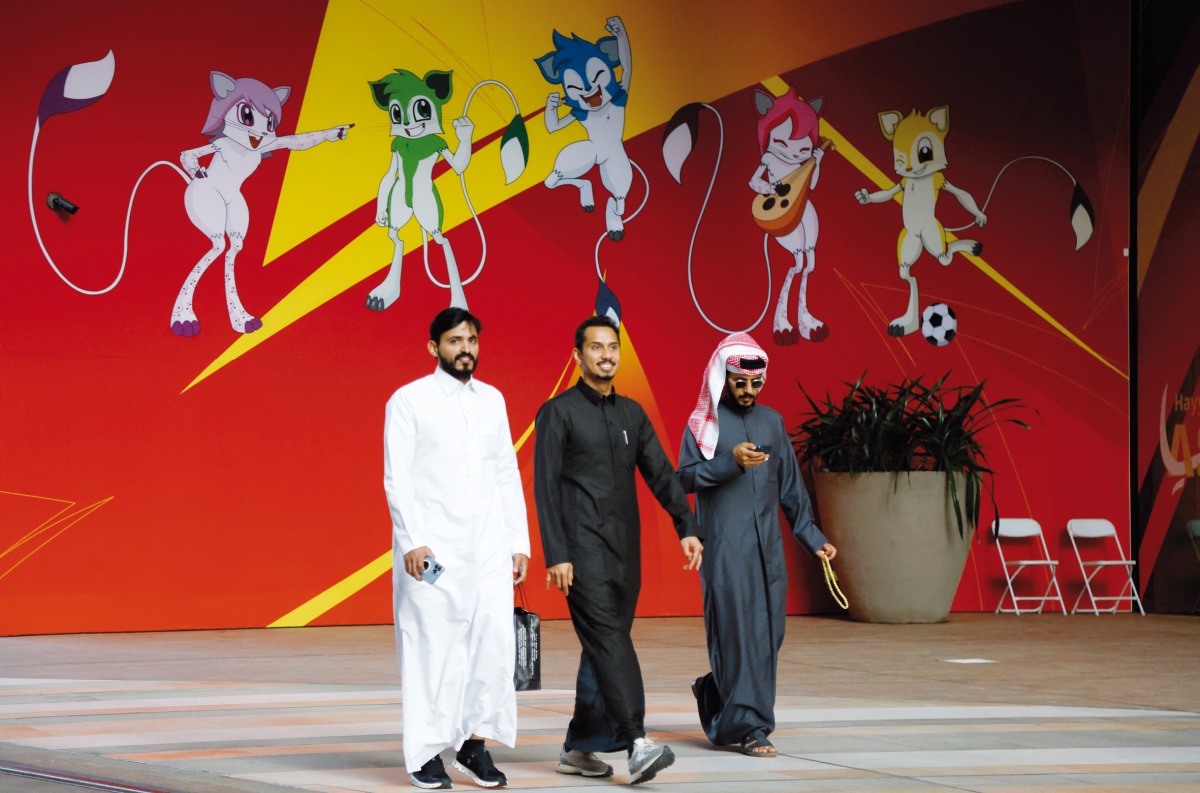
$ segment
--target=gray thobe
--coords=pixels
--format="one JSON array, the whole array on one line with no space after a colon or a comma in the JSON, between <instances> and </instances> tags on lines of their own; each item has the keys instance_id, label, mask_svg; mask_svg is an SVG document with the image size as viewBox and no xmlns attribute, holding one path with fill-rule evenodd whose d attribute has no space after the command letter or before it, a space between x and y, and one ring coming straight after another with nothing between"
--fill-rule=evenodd
<instances>
[{"instance_id":1,"label":"gray thobe","mask_svg":"<svg viewBox=\"0 0 1200 793\"><path fill-rule=\"evenodd\" d=\"M705 537L704 560L700 573L711 672L692 686L698 700L702 724L709 739L718 746L740 743L753 733L769 734L775 728L774 709L778 653L784 637L787 588L787 572L779 519L780 506L797 540L812 554L828 541L813 522L813 512L782 417L771 408L758 404L743 414L722 403L718 406L719 434L713 460L704 459L690 430L683 434L678 471L685 490L696 495L696 515ZM731 449L745 441L772 447L767 463L743 470L735 461Z\"/></svg>"}]
</instances>

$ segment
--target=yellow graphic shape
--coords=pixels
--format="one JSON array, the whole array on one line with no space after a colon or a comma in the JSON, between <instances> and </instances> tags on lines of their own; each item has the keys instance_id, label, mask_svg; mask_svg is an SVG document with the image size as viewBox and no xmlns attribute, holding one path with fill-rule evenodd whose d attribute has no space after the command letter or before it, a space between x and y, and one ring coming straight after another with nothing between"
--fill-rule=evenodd
<instances>
[{"instance_id":1,"label":"yellow graphic shape","mask_svg":"<svg viewBox=\"0 0 1200 793\"><path fill-rule=\"evenodd\" d=\"M524 175L510 186L499 175L498 140L474 152L466 181L477 213L539 184L551 170L557 153L568 143L586 136L578 123L550 136L540 115L550 93L562 90L544 81L533 60L552 50L552 30L593 41L607 35L605 13L585 4L549 4L535 0L482 0L469 8L453 3L426 3L417 8L391 0L329 0L297 122L298 132L355 123L346 140L287 155L287 168L264 262L268 263L375 197L391 156L388 115L374 105L367 83L400 68L422 75L430 69L453 70L454 92L444 109L445 138L456 146L451 125L472 86L484 79L499 79L513 91L524 115L538 113L527 122L531 158ZM709 47L699 46L680 27L679 8L667 3L642 3L620 15L630 38L633 61L625 140L663 124L683 101L682 86L703 85L709 96L725 96L759 80L761 75L792 69L865 44L1008 0L953 0L916 12L891 0L860 0L860 22L848 27L840 10L813 6L805 11L803 47L798 46L798 33L787 25L763 25L761 19L796 14L793 0L767 0L756 7L760 14L730 14L726 3L696 2L687 7L687 29L719 31L721 50L755 54L746 58L714 58ZM185 392L313 310L390 264L392 247L383 228L371 228L348 245L264 315L262 330L240 336L187 386ZM511 101L496 87L482 88L469 109L477 142L502 129L512 116ZM444 232L470 218L455 174L447 173L437 181L445 210ZM406 256L411 256L418 237L415 224L404 230ZM464 277L475 271L475 262L458 262Z\"/></svg>"},{"instance_id":2,"label":"yellow graphic shape","mask_svg":"<svg viewBox=\"0 0 1200 793\"><path fill-rule=\"evenodd\" d=\"M1040 317L1073 343L1124 379L1128 380L1128 374L1093 349L989 264L981 257L965 253L961 254L1003 289ZM830 124L822 117L820 121L819 134L832 140L836 151L859 170L867 179L881 189L889 189L895 184ZM777 76L762 81L762 85L776 96L782 96L788 89L787 83ZM946 237L948 242L958 238L947 230ZM901 192L892 199L901 204Z\"/></svg>"},{"instance_id":3,"label":"yellow graphic shape","mask_svg":"<svg viewBox=\"0 0 1200 793\"><path fill-rule=\"evenodd\" d=\"M269 624L268 628L287 627L297 627L307 625L367 586L372 582L392 569L392 551L388 550L370 563L295 609Z\"/></svg>"},{"instance_id":4,"label":"yellow graphic shape","mask_svg":"<svg viewBox=\"0 0 1200 793\"><path fill-rule=\"evenodd\" d=\"M0 496L25 499L62 505L55 513L37 525L0 552L0 580L5 578L23 563L63 533L113 499L111 496L81 509L75 509L77 502L68 500L0 490Z\"/></svg>"},{"instance_id":5,"label":"yellow graphic shape","mask_svg":"<svg viewBox=\"0 0 1200 793\"><path fill-rule=\"evenodd\" d=\"M393 552L388 550L366 565L298 607L271 623L266 627L298 627L305 626L356 594L381 576L392 570ZM622 324L621 374L627 381L645 384L644 388L638 390L637 398L660 431L662 420L646 379L645 373L631 341L627 326ZM548 397L551 397L572 386L580 373L571 356ZM534 430L532 421L514 445L515 452L519 452ZM675 457L668 449L664 449L674 464ZM575 375L567 379L567 373L573 370Z\"/></svg>"}]
</instances>

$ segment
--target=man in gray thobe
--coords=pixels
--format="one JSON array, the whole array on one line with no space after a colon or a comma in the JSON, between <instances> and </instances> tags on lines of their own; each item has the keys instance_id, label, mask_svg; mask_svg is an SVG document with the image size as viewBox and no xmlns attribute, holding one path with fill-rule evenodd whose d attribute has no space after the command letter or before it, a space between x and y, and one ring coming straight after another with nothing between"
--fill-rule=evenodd
<instances>
[{"instance_id":1,"label":"man in gray thobe","mask_svg":"<svg viewBox=\"0 0 1200 793\"><path fill-rule=\"evenodd\" d=\"M681 445L679 474L685 490L696 495L696 515L705 537L706 560L700 572L711 672L692 683L705 733L716 746L735 745L743 754L769 758L777 753L767 737L774 729L777 661L785 630L787 573L778 515L781 506L796 539L811 553L831 560L837 552L813 522L813 511L780 413L755 401L766 376L767 355L748 334L733 334L720 342L706 369L704 385Z\"/></svg>"}]
</instances>

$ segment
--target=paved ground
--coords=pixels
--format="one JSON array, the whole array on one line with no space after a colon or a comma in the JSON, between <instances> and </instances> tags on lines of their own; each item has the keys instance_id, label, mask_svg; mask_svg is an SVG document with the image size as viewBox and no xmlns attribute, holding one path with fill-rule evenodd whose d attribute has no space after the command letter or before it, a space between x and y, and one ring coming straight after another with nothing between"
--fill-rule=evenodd
<instances>
[{"instance_id":1,"label":"paved ground","mask_svg":"<svg viewBox=\"0 0 1200 793\"><path fill-rule=\"evenodd\" d=\"M706 669L703 627L699 619L640 619L634 631L648 691L647 727L654 737L673 746L679 761L646 788L690 792L865 791L1016 793L1178 793L1200 791L1200 620L1193 617L970 615L932 626L869 626L833 618L791 618L780 667L775 759L758 759L709 747L700 731L688 683ZM402 761L399 680L390 626L367 627L0 638L0 792L65 793L83 789L53 780L68 776L108 780L110 791L161 790L176 793L282 793L289 790L378 793L410 790ZM628 782L623 755L607 756L617 773L609 780L583 780L554 773L554 761L570 712L578 646L568 622L545 622L543 626L543 690L519 694L520 739L516 749L492 748L512 788L600 788ZM5 774L4 766L44 776ZM455 778L456 789L475 789L467 780Z\"/></svg>"}]
</instances>

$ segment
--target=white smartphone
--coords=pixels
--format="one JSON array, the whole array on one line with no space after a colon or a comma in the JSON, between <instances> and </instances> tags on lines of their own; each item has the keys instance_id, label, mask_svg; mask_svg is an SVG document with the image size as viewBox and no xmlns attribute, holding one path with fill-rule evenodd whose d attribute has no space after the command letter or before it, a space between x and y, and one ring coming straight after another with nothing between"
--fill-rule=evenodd
<instances>
[{"instance_id":1,"label":"white smartphone","mask_svg":"<svg viewBox=\"0 0 1200 793\"><path fill-rule=\"evenodd\" d=\"M421 575L421 579L427 583L434 584L440 576L445 570L444 566L430 556L426 556L423 561L424 563L424 571Z\"/></svg>"}]
</instances>

